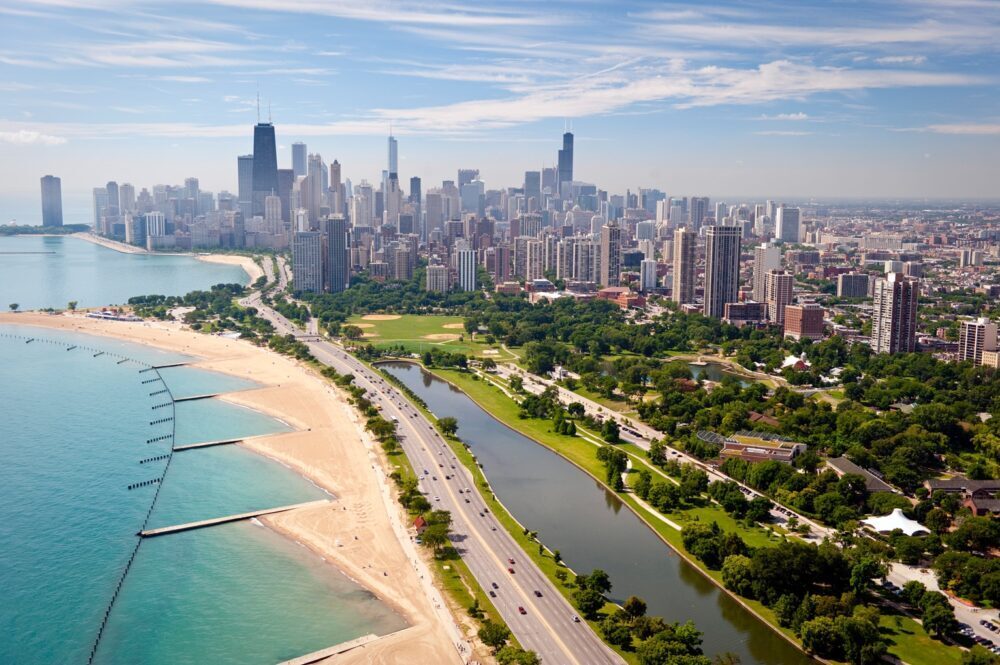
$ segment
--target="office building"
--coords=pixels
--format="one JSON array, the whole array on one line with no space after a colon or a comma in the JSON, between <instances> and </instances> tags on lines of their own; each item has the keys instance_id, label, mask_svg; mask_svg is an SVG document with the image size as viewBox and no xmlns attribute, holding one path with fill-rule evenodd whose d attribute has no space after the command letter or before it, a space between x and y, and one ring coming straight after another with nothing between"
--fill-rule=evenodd
<instances>
[{"instance_id":1,"label":"office building","mask_svg":"<svg viewBox=\"0 0 1000 665\"><path fill-rule=\"evenodd\" d=\"M458 284L459 288L463 291L475 291L477 287L477 272L476 251L471 249L462 249L457 251L457 262Z\"/></svg>"},{"instance_id":2,"label":"office building","mask_svg":"<svg viewBox=\"0 0 1000 665\"><path fill-rule=\"evenodd\" d=\"M613 219L601 228L600 243L600 256L599 260L600 272L598 282L599 286L618 286L621 272L621 256L622 230Z\"/></svg>"},{"instance_id":3,"label":"office building","mask_svg":"<svg viewBox=\"0 0 1000 665\"><path fill-rule=\"evenodd\" d=\"M697 237L697 233L682 227L674 230L673 257L672 300L680 305L694 302L695 288Z\"/></svg>"},{"instance_id":4,"label":"office building","mask_svg":"<svg viewBox=\"0 0 1000 665\"><path fill-rule=\"evenodd\" d=\"M296 142L292 144L292 170L295 178L305 176L307 172L307 144L300 142Z\"/></svg>"},{"instance_id":5,"label":"office building","mask_svg":"<svg viewBox=\"0 0 1000 665\"><path fill-rule=\"evenodd\" d=\"M253 199L252 211L254 215L262 215L264 211L264 199L269 195L278 191L277 163L275 137L275 130L273 124L269 123L257 123L254 128L253 173L252 177Z\"/></svg>"},{"instance_id":6,"label":"office building","mask_svg":"<svg viewBox=\"0 0 1000 665\"><path fill-rule=\"evenodd\" d=\"M107 210L107 215L111 217L117 217L120 213L120 201L119 188L117 182L113 181L109 181L106 186L108 199Z\"/></svg>"},{"instance_id":7,"label":"office building","mask_svg":"<svg viewBox=\"0 0 1000 665\"><path fill-rule=\"evenodd\" d=\"M741 231L738 227L726 226L708 226L706 233L706 262L705 273L704 312L705 316L721 319L724 315L726 303L738 301Z\"/></svg>"},{"instance_id":8,"label":"office building","mask_svg":"<svg viewBox=\"0 0 1000 665\"><path fill-rule=\"evenodd\" d=\"M323 236L320 232L305 231L294 233L292 244L292 265L295 291L299 291L319 293L323 291Z\"/></svg>"},{"instance_id":9,"label":"office building","mask_svg":"<svg viewBox=\"0 0 1000 665\"><path fill-rule=\"evenodd\" d=\"M693 231L697 232L701 229L704 220L708 215L710 201L708 197L691 197L688 213L688 220L689 226Z\"/></svg>"},{"instance_id":10,"label":"office building","mask_svg":"<svg viewBox=\"0 0 1000 665\"><path fill-rule=\"evenodd\" d=\"M524 193L526 204L526 212L532 212L543 208L541 178L541 171L526 171L524 177Z\"/></svg>"},{"instance_id":11,"label":"office building","mask_svg":"<svg viewBox=\"0 0 1000 665\"><path fill-rule=\"evenodd\" d=\"M441 265L428 265L426 271L426 291L433 292L444 293L448 291L448 270L447 266Z\"/></svg>"},{"instance_id":12,"label":"office building","mask_svg":"<svg viewBox=\"0 0 1000 665\"><path fill-rule=\"evenodd\" d=\"M913 352L915 347L917 305L919 294L919 283L914 280L908 280L900 273L893 272L875 281L871 346L876 353L890 353Z\"/></svg>"},{"instance_id":13,"label":"office building","mask_svg":"<svg viewBox=\"0 0 1000 665\"><path fill-rule=\"evenodd\" d=\"M870 281L869 275L862 273L845 273L838 275L837 281L837 296L843 298L867 298L869 295Z\"/></svg>"},{"instance_id":14,"label":"office building","mask_svg":"<svg viewBox=\"0 0 1000 665\"><path fill-rule=\"evenodd\" d=\"M42 227L54 227L63 226L62 198L61 197L61 178L50 175L46 175L40 179L41 188L42 222Z\"/></svg>"},{"instance_id":15,"label":"office building","mask_svg":"<svg viewBox=\"0 0 1000 665\"><path fill-rule=\"evenodd\" d=\"M252 202L253 182L253 168L254 160L253 155L239 155L238 158L238 201L243 202Z\"/></svg>"},{"instance_id":16,"label":"office building","mask_svg":"<svg viewBox=\"0 0 1000 665\"><path fill-rule=\"evenodd\" d=\"M798 243L800 238L800 209L782 206L777 211L775 239L790 244Z\"/></svg>"},{"instance_id":17,"label":"office building","mask_svg":"<svg viewBox=\"0 0 1000 665\"><path fill-rule=\"evenodd\" d=\"M768 320L775 324L782 325L785 319L785 307L792 303L793 296L794 278L791 274L778 270L771 270L765 277L765 296L764 301L767 305Z\"/></svg>"},{"instance_id":18,"label":"office building","mask_svg":"<svg viewBox=\"0 0 1000 665\"><path fill-rule=\"evenodd\" d=\"M824 309L816 303L802 303L804 304L790 305L786 306L784 312L784 336L799 340L804 339L819 340L824 337Z\"/></svg>"},{"instance_id":19,"label":"office building","mask_svg":"<svg viewBox=\"0 0 1000 665\"><path fill-rule=\"evenodd\" d=\"M121 214L136 212L136 198L134 186L129 183L123 183L119 188L119 206ZM199 204L199 212L207 212L202 210Z\"/></svg>"},{"instance_id":20,"label":"office building","mask_svg":"<svg viewBox=\"0 0 1000 665\"><path fill-rule=\"evenodd\" d=\"M764 302L766 298L766 278L768 273L774 270L781 270L781 252L779 247L773 243L763 243L754 248L753 283L752 298L758 302Z\"/></svg>"},{"instance_id":21,"label":"office building","mask_svg":"<svg viewBox=\"0 0 1000 665\"><path fill-rule=\"evenodd\" d=\"M979 318L974 320L962 321L960 331L958 360L963 361L971 361L977 365L983 364L983 352L988 351L992 352L997 351L997 337L998 329L997 324L986 318Z\"/></svg>"},{"instance_id":22,"label":"office building","mask_svg":"<svg viewBox=\"0 0 1000 665\"><path fill-rule=\"evenodd\" d=\"M558 152L558 161L557 172L558 176L557 189L561 198L566 199L569 194L569 190L563 191L565 186L573 181L573 149L574 137L572 133L567 132L563 134L563 146Z\"/></svg>"}]
</instances>

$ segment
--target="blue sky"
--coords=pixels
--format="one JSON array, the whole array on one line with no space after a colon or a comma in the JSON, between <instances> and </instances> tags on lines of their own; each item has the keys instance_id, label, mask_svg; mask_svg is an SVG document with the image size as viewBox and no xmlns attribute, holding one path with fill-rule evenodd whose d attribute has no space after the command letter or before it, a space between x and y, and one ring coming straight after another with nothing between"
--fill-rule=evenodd
<instances>
[{"instance_id":1,"label":"blue sky","mask_svg":"<svg viewBox=\"0 0 1000 665\"><path fill-rule=\"evenodd\" d=\"M277 126L280 162L290 163L290 143L302 139L328 162L337 157L351 180L377 180L385 161L385 136L391 123L400 144L400 177L422 176L428 188L462 167L478 167L488 186L518 185L525 170L552 164L565 123L571 122L577 137L576 176L611 191L657 186L670 194L722 197L995 197L1000 179L1000 57L1000 2L992 0L929 0L679 3L569 1L460 3L333 0L212 0L181 2L106 0L0 0L0 200L34 202L42 173L61 175L69 206L109 178L144 186L198 176L206 190L235 189L235 155L250 151L257 87Z\"/></svg>"}]
</instances>

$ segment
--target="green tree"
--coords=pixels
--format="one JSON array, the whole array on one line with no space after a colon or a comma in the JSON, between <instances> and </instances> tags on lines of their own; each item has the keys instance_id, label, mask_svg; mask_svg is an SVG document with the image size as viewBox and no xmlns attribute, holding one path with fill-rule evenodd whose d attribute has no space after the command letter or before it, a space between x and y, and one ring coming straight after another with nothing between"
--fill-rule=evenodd
<instances>
[{"instance_id":1,"label":"green tree","mask_svg":"<svg viewBox=\"0 0 1000 665\"><path fill-rule=\"evenodd\" d=\"M753 564L750 558L742 555L732 555L725 558L722 567L722 577L725 587L744 597L753 597Z\"/></svg>"},{"instance_id":2,"label":"green tree","mask_svg":"<svg viewBox=\"0 0 1000 665\"><path fill-rule=\"evenodd\" d=\"M630 596L623 605L623 609L630 619L633 620L646 614L647 608L646 602L642 599L636 596Z\"/></svg>"},{"instance_id":3,"label":"green tree","mask_svg":"<svg viewBox=\"0 0 1000 665\"><path fill-rule=\"evenodd\" d=\"M927 598L933 594L924 594L924 610L921 617L922 624L925 630L939 639L949 637L957 630L957 624L953 608L945 601L927 602Z\"/></svg>"},{"instance_id":4,"label":"green tree","mask_svg":"<svg viewBox=\"0 0 1000 665\"><path fill-rule=\"evenodd\" d=\"M448 436L454 436L458 430L458 423L456 418L448 416L438 419L439 427L444 434Z\"/></svg>"},{"instance_id":5,"label":"green tree","mask_svg":"<svg viewBox=\"0 0 1000 665\"><path fill-rule=\"evenodd\" d=\"M9 303L9 308L12 312L16 312L19 308L19 304L17 303L11 303L10 305Z\"/></svg>"},{"instance_id":6,"label":"green tree","mask_svg":"<svg viewBox=\"0 0 1000 665\"><path fill-rule=\"evenodd\" d=\"M70 311L74 311L77 309L78 301L74 300L70 300L67 307Z\"/></svg>"},{"instance_id":7,"label":"green tree","mask_svg":"<svg viewBox=\"0 0 1000 665\"><path fill-rule=\"evenodd\" d=\"M620 428L617 422L613 418L609 418L602 424L601 433L603 440L609 443L620 443Z\"/></svg>"},{"instance_id":8,"label":"green tree","mask_svg":"<svg viewBox=\"0 0 1000 665\"><path fill-rule=\"evenodd\" d=\"M995 665L1000 662L1000 658L992 653L982 646L977 644L972 646L972 648L962 654L961 665Z\"/></svg>"},{"instance_id":9,"label":"green tree","mask_svg":"<svg viewBox=\"0 0 1000 665\"><path fill-rule=\"evenodd\" d=\"M573 597L577 607L583 615L589 618L594 617L603 607L606 601L602 594L592 589L586 588L581 588L574 592Z\"/></svg>"},{"instance_id":10,"label":"green tree","mask_svg":"<svg viewBox=\"0 0 1000 665\"><path fill-rule=\"evenodd\" d=\"M628 626L618 620L613 616L609 616L602 621L600 625L601 634L609 644L616 646L625 650L630 650L632 643L632 636Z\"/></svg>"},{"instance_id":11,"label":"green tree","mask_svg":"<svg viewBox=\"0 0 1000 665\"><path fill-rule=\"evenodd\" d=\"M484 621L477 634L480 640L495 653L506 644L509 639L511 634L509 629L505 625L488 620Z\"/></svg>"},{"instance_id":12,"label":"green tree","mask_svg":"<svg viewBox=\"0 0 1000 665\"><path fill-rule=\"evenodd\" d=\"M800 630L803 648L808 652L822 657L838 659L843 651L843 637L834 620L828 617L822 616L803 623Z\"/></svg>"},{"instance_id":13,"label":"green tree","mask_svg":"<svg viewBox=\"0 0 1000 665\"><path fill-rule=\"evenodd\" d=\"M508 645L501 648L496 654L496 658L498 665L541 665L541 660L534 651L527 651L511 645Z\"/></svg>"}]
</instances>

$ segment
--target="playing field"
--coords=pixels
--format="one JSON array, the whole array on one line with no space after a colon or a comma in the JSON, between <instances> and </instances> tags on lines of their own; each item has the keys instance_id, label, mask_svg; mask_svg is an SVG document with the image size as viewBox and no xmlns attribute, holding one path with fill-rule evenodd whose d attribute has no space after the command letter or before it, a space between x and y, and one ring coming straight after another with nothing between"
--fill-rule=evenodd
<instances>
[{"instance_id":1,"label":"playing field","mask_svg":"<svg viewBox=\"0 0 1000 665\"><path fill-rule=\"evenodd\" d=\"M473 341L471 335L465 331L462 317L427 315L377 315L355 316L348 320L348 324L360 327L364 335L363 340L376 346L402 345L410 352L421 353L436 347L443 350L480 356L494 354L486 353L491 347L478 341ZM501 352L505 358L508 354Z\"/></svg>"}]
</instances>

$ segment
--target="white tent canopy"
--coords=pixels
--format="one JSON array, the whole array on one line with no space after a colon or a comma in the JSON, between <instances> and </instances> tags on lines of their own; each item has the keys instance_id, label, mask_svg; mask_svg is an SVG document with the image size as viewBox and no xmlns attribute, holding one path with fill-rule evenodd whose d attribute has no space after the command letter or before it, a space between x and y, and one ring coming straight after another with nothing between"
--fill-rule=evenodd
<instances>
[{"instance_id":1,"label":"white tent canopy","mask_svg":"<svg viewBox=\"0 0 1000 665\"><path fill-rule=\"evenodd\" d=\"M929 530L921 525L916 521L908 518L904 515L901 509L896 508L889 515L881 516L875 516L866 519L862 522L879 532L889 533L897 529L901 530L905 535L912 536L918 533L929 533Z\"/></svg>"}]
</instances>

